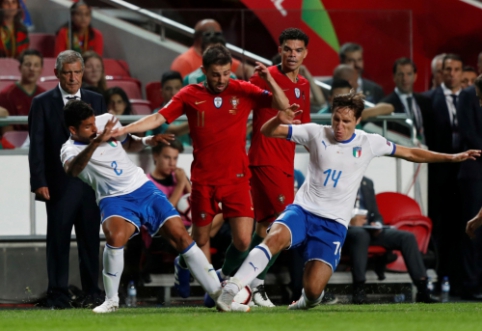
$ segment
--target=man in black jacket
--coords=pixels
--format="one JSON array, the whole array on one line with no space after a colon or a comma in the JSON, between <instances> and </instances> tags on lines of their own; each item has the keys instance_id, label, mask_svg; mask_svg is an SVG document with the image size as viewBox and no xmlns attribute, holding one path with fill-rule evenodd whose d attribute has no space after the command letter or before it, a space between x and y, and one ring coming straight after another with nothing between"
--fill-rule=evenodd
<instances>
[{"instance_id":1,"label":"man in black jacket","mask_svg":"<svg viewBox=\"0 0 482 331\"><path fill-rule=\"evenodd\" d=\"M81 89L84 61L78 52L67 50L58 55L54 71L59 80L59 86L34 98L28 118L30 141L29 159L31 188L38 200L46 201L47 217L47 260L48 284L46 306L53 308L70 308L72 304L68 291L69 250L72 229L74 225L78 246L81 282L83 291L86 295L83 305L98 304L102 302L98 285L99 269L99 230L100 226L99 211L95 199L94 191L79 179L67 176L60 161L60 152L62 144L69 138L69 131L64 124L63 107L70 100L80 99L91 105L98 115L106 112L105 102L100 94Z\"/></svg>"},{"instance_id":2,"label":"man in black jacket","mask_svg":"<svg viewBox=\"0 0 482 331\"><path fill-rule=\"evenodd\" d=\"M427 276L425 267L415 237L412 233L395 229L382 229L383 221L376 202L373 181L364 176L358 192L354 212L349 226L344 246L344 252L348 252L351 258L353 282L353 303L360 304L367 303L367 299L364 287L366 279L365 276L368 257L368 249L370 245L381 246L389 250L399 250L401 251L409 273L418 290L416 300L418 302L432 303L437 301L432 299L427 288ZM367 229L363 226L370 225L380 229Z\"/></svg>"}]
</instances>

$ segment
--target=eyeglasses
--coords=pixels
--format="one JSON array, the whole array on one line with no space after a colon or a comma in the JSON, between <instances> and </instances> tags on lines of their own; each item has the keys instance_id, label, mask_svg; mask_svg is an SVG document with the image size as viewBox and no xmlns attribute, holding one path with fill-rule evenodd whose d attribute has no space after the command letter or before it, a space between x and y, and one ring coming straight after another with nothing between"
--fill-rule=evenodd
<instances>
[{"instance_id":1,"label":"eyeglasses","mask_svg":"<svg viewBox=\"0 0 482 331\"><path fill-rule=\"evenodd\" d=\"M222 32L212 31L208 31L203 33L203 37L209 37L207 38L211 37L216 36L216 37L223 36L223 33Z\"/></svg>"}]
</instances>

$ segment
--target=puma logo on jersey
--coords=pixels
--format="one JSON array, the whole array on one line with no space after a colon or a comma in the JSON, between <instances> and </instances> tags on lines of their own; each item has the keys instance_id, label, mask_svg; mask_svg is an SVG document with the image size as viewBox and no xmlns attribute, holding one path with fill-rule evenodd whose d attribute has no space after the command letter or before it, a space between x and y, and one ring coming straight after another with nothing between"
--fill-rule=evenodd
<instances>
[{"instance_id":1,"label":"puma logo on jersey","mask_svg":"<svg viewBox=\"0 0 482 331\"><path fill-rule=\"evenodd\" d=\"M197 105L201 104L207 101L205 100L201 101L197 101L196 100L195 105Z\"/></svg>"}]
</instances>

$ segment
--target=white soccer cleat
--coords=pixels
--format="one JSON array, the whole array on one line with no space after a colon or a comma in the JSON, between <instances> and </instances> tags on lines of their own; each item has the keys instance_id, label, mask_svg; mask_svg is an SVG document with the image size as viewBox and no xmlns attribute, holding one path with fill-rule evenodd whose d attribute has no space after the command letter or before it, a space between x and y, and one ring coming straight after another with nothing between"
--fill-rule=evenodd
<instances>
[{"instance_id":1,"label":"white soccer cleat","mask_svg":"<svg viewBox=\"0 0 482 331\"><path fill-rule=\"evenodd\" d=\"M252 300L257 306L266 307L275 307L275 306L268 297L266 293L264 285L260 285L253 291L253 295Z\"/></svg>"},{"instance_id":2,"label":"white soccer cleat","mask_svg":"<svg viewBox=\"0 0 482 331\"><path fill-rule=\"evenodd\" d=\"M304 289L301 296L299 300L294 302L290 305L288 307L289 310L307 310L315 307L321 303L321 299L323 298L324 292L323 292L317 300L317 301L308 303L305 296Z\"/></svg>"},{"instance_id":3,"label":"white soccer cleat","mask_svg":"<svg viewBox=\"0 0 482 331\"><path fill-rule=\"evenodd\" d=\"M216 302L216 306L219 311L227 312L232 310L233 306L233 300L236 295L242 287L240 283L236 279L232 278L228 281L227 281L222 290L221 295L217 298ZM238 305L247 306L238 303L234 305L238 309ZM249 312L249 306L248 307Z\"/></svg>"},{"instance_id":4,"label":"white soccer cleat","mask_svg":"<svg viewBox=\"0 0 482 331\"><path fill-rule=\"evenodd\" d=\"M106 297L106 299L103 304L100 305L93 309L94 314L95 313L99 313L99 314L115 312L119 307L119 303L118 300L108 299Z\"/></svg>"},{"instance_id":5,"label":"white soccer cleat","mask_svg":"<svg viewBox=\"0 0 482 331\"><path fill-rule=\"evenodd\" d=\"M248 312L250 311L250 307L249 305L241 304L236 302L232 302L231 307L231 311L234 312Z\"/></svg>"}]
</instances>

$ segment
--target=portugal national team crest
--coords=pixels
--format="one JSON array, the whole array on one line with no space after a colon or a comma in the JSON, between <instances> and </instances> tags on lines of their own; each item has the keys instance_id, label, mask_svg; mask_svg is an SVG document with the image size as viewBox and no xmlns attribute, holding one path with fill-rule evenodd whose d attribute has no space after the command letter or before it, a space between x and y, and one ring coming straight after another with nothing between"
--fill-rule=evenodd
<instances>
[{"instance_id":1,"label":"portugal national team crest","mask_svg":"<svg viewBox=\"0 0 482 331\"><path fill-rule=\"evenodd\" d=\"M214 99L214 103L215 107L219 109L222 105L223 101L221 97L217 96L219 97L215 97Z\"/></svg>"},{"instance_id":2,"label":"portugal national team crest","mask_svg":"<svg viewBox=\"0 0 482 331\"><path fill-rule=\"evenodd\" d=\"M296 88L294 89L296 98L298 98L299 100L301 93L299 88L298 88Z\"/></svg>"},{"instance_id":3,"label":"portugal national team crest","mask_svg":"<svg viewBox=\"0 0 482 331\"><path fill-rule=\"evenodd\" d=\"M353 147L353 155L356 159L357 158L361 157L362 153L362 148L360 147Z\"/></svg>"},{"instance_id":4,"label":"portugal national team crest","mask_svg":"<svg viewBox=\"0 0 482 331\"><path fill-rule=\"evenodd\" d=\"M231 104L233 108L229 110L229 113L233 115L236 115L237 113L237 107L239 104L239 99L237 97L233 96L231 99Z\"/></svg>"}]
</instances>

